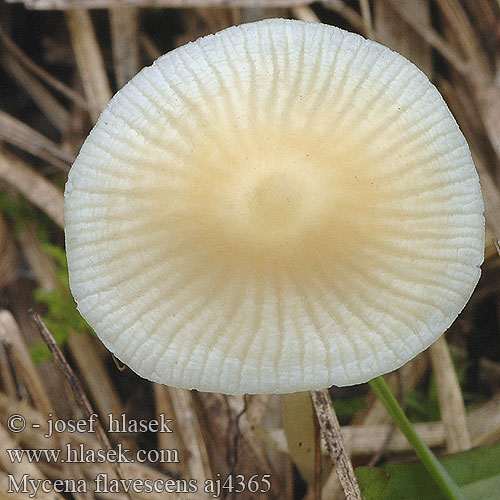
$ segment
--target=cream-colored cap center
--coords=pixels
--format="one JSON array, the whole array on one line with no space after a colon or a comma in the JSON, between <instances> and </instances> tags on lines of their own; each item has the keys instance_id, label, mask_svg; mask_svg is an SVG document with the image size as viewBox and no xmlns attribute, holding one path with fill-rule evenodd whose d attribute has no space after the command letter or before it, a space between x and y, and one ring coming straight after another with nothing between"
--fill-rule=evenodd
<instances>
[{"instance_id":1,"label":"cream-colored cap center","mask_svg":"<svg viewBox=\"0 0 500 500\"><path fill-rule=\"evenodd\" d=\"M284 173L274 173L258 181L249 193L248 204L249 213L252 221L257 227L261 228L265 231L279 231L289 226L297 224L300 218L301 211L301 207L303 203L303 198L300 186L296 179L291 175Z\"/></svg>"}]
</instances>

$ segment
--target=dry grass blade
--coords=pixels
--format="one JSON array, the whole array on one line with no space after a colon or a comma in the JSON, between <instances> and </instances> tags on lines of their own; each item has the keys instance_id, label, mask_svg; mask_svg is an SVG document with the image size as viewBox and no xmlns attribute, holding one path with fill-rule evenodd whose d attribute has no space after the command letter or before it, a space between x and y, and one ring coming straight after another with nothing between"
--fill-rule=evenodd
<instances>
[{"instance_id":1,"label":"dry grass blade","mask_svg":"<svg viewBox=\"0 0 500 500\"><path fill-rule=\"evenodd\" d=\"M313 494L315 500L321 500L322 469L321 464L322 463L321 454L321 432L318 420L317 418L314 418L314 442L315 440L314 447L315 447L314 452L314 484L312 488Z\"/></svg>"},{"instance_id":2,"label":"dry grass blade","mask_svg":"<svg viewBox=\"0 0 500 500\"><path fill-rule=\"evenodd\" d=\"M453 37L459 44L468 60L474 61L475 65L485 74L490 74L490 67L488 59L482 49L475 31L464 9L463 2L456 0L436 0L437 3L449 22L453 30Z\"/></svg>"},{"instance_id":3,"label":"dry grass blade","mask_svg":"<svg viewBox=\"0 0 500 500\"><path fill-rule=\"evenodd\" d=\"M0 61L5 70L30 96L52 125L60 132L64 132L68 123L69 113L38 80L33 77L21 64L8 54L4 54Z\"/></svg>"},{"instance_id":4,"label":"dry grass blade","mask_svg":"<svg viewBox=\"0 0 500 500\"><path fill-rule=\"evenodd\" d=\"M79 370L100 415L105 416L111 414L120 416L123 412L123 407L116 391L111 381L94 344L92 339L87 332L70 334L67 344L73 358Z\"/></svg>"},{"instance_id":5,"label":"dry grass blade","mask_svg":"<svg viewBox=\"0 0 500 500\"><path fill-rule=\"evenodd\" d=\"M139 12L137 8L133 7L124 6L122 7L114 7L109 10L113 56L117 87L120 88L126 83L138 72L140 64L139 59L138 32L138 18Z\"/></svg>"},{"instance_id":6,"label":"dry grass blade","mask_svg":"<svg viewBox=\"0 0 500 500\"><path fill-rule=\"evenodd\" d=\"M263 470L272 471L272 466L269 461L261 441L254 430L259 421L258 417L255 414L255 410L250 410L251 400L249 396L246 396L248 402L244 403L244 397L240 396L227 397L228 404L234 414L239 415L238 424L238 429L242 436L246 441L252 450L259 462ZM253 401L259 401L255 403L260 405L259 396L254 396Z\"/></svg>"},{"instance_id":7,"label":"dry grass blade","mask_svg":"<svg viewBox=\"0 0 500 500\"><path fill-rule=\"evenodd\" d=\"M339 424L332 405L328 391L324 389L319 391L311 391L312 399L324 440L329 454L337 471L338 476L341 483L347 500L361 500L361 495L351 462L348 456L344 446Z\"/></svg>"},{"instance_id":8,"label":"dry grass blade","mask_svg":"<svg viewBox=\"0 0 500 500\"><path fill-rule=\"evenodd\" d=\"M16 397L18 392L17 381L12 370L12 363L10 351L9 346L2 342L0 342L0 366L3 368L0 371L0 384L2 388L6 395L12 397Z\"/></svg>"},{"instance_id":9,"label":"dry grass blade","mask_svg":"<svg viewBox=\"0 0 500 500\"><path fill-rule=\"evenodd\" d=\"M56 364L66 379L70 386L76 401L78 405L83 412L86 419L88 419L95 413L78 379L68 363L59 347L55 341L52 335L43 322L40 316L35 311L30 311L30 315L36 326L41 336L52 355ZM95 426L96 434L103 448L108 451L112 449L111 443L99 420L95 420ZM117 462L112 462L112 467L119 479L123 479L123 475L121 469L121 465ZM127 497L131 500L133 499L128 492Z\"/></svg>"},{"instance_id":10,"label":"dry grass blade","mask_svg":"<svg viewBox=\"0 0 500 500\"><path fill-rule=\"evenodd\" d=\"M372 19L369 2L368 0L360 0L360 5L363 22L365 29L364 31L366 36L371 39L375 39L375 35L373 27Z\"/></svg>"},{"instance_id":11,"label":"dry grass blade","mask_svg":"<svg viewBox=\"0 0 500 500\"><path fill-rule=\"evenodd\" d=\"M497 393L496 395L483 405L472 410L468 416L469 426L472 436L472 446L479 446L496 442L500 439L500 394Z\"/></svg>"},{"instance_id":12,"label":"dry grass blade","mask_svg":"<svg viewBox=\"0 0 500 500\"><path fill-rule=\"evenodd\" d=\"M174 416L173 406L169 394L169 388L163 384L154 383L154 391L155 411L156 415ZM158 433L157 438L158 441L157 445L159 449L175 449L179 450L181 444L176 431L171 433ZM177 477L188 477L189 470L186 470L185 463L183 460L178 463L173 462L171 463L164 462L160 464L163 470Z\"/></svg>"},{"instance_id":13,"label":"dry grass blade","mask_svg":"<svg viewBox=\"0 0 500 500\"><path fill-rule=\"evenodd\" d=\"M19 448L18 446L11 438L9 434L2 424L0 424L0 451L0 468L13 475L16 483L20 482L22 477L26 474L30 478L34 480L39 479L43 480L45 477L39 469L37 465L27 460L20 462L9 460L6 450ZM47 500L64 500L65 497L54 491L44 493L44 498ZM6 499L10 498L10 493L2 498Z\"/></svg>"},{"instance_id":14,"label":"dry grass blade","mask_svg":"<svg viewBox=\"0 0 500 500\"><path fill-rule=\"evenodd\" d=\"M288 459L277 453L268 455L273 469L263 469L261 463L246 440L241 429L242 419L246 416L261 440L267 443L271 442L261 427L258 423L270 399L267 395L250 397L247 401L246 410L242 412L241 403L235 409L227 400L231 398L215 393L196 393L202 430L212 457L215 457L215 463L218 467L217 472L225 473L241 474L248 478L255 474L271 474L272 489L266 493L246 491L246 499L270 499L292 498L284 491L291 483L283 484L282 475L288 471ZM279 418L279 404L275 409L271 408L266 412L266 419L273 418ZM279 401L279 398L270 398L275 401ZM274 470L278 474L273 474Z\"/></svg>"},{"instance_id":15,"label":"dry grass blade","mask_svg":"<svg viewBox=\"0 0 500 500\"><path fill-rule=\"evenodd\" d=\"M6 49L12 53L20 63L36 75L47 84L76 104L86 109L90 110L89 105L81 95L54 77L30 59L10 38L2 29L0 25L0 38Z\"/></svg>"},{"instance_id":16,"label":"dry grass blade","mask_svg":"<svg viewBox=\"0 0 500 500\"><path fill-rule=\"evenodd\" d=\"M435 30L421 22L417 19L411 16L397 0L384 0L400 15L402 19L418 33L420 34L425 41L441 53L442 56L449 61L457 71L465 75L471 75L479 70L473 62L465 61Z\"/></svg>"},{"instance_id":17,"label":"dry grass blade","mask_svg":"<svg viewBox=\"0 0 500 500\"><path fill-rule=\"evenodd\" d=\"M408 26L406 22L397 14L385 0L375 0L374 7L374 18L376 37L377 41L392 48L406 57L420 68L431 80L433 76L432 53L431 48L414 29ZM424 25L431 26L430 11L430 6L428 0L400 0L399 4L403 6L408 15L410 15Z\"/></svg>"},{"instance_id":18,"label":"dry grass blade","mask_svg":"<svg viewBox=\"0 0 500 500\"><path fill-rule=\"evenodd\" d=\"M100 113L111 98L111 92L105 70L104 62L96 39L90 15L88 11L81 9L71 9L71 6L67 5L66 18L79 71L83 84L84 90L88 100L92 107L91 117L96 121Z\"/></svg>"},{"instance_id":19,"label":"dry grass blade","mask_svg":"<svg viewBox=\"0 0 500 500\"><path fill-rule=\"evenodd\" d=\"M169 394L174 410L177 422L181 424L178 428L187 456L188 465L192 478L196 479L198 484L202 484L206 478L212 477L208 455L204 440L199 426L198 419L193 404L192 394L189 390L174 388L169 388Z\"/></svg>"},{"instance_id":20,"label":"dry grass blade","mask_svg":"<svg viewBox=\"0 0 500 500\"><path fill-rule=\"evenodd\" d=\"M0 110L0 138L38 157L43 159L65 172L69 172L69 166L74 160L74 156L62 150L54 143L27 125L4 112Z\"/></svg>"},{"instance_id":21,"label":"dry grass blade","mask_svg":"<svg viewBox=\"0 0 500 500\"><path fill-rule=\"evenodd\" d=\"M500 159L500 81L492 81L491 83L487 83L484 79L478 78L475 81L475 87L476 95L480 104L480 109L486 131L490 139L492 145L495 150L498 159Z\"/></svg>"},{"instance_id":22,"label":"dry grass blade","mask_svg":"<svg viewBox=\"0 0 500 500\"><path fill-rule=\"evenodd\" d=\"M0 289L13 282L17 277L19 259L12 235L8 227L3 218L0 215Z\"/></svg>"},{"instance_id":23,"label":"dry grass blade","mask_svg":"<svg viewBox=\"0 0 500 500\"><path fill-rule=\"evenodd\" d=\"M346 449L348 450L350 456L357 457L371 456L384 446L387 436L391 429L391 424L384 425L349 425L340 427ZM446 445L446 440L443 422L414 423L415 429L430 448L440 448ZM395 432L387 444L386 451L392 453L406 453L413 450L404 437L397 428ZM277 449L283 453L288 453L288 447L285 435L283 429L274 429L269 432L269 437ZM326 447L322 446L322 455L328 454Z\"/></svg>"},{"instance_id":24,"label":"dry grass blade","mask_svg":"<svg viewBox=\"0 0 500 500\"><path fill-rule=\"evenodd\" d=\"M361 16L351 7L341 0L323 0L322 3L324 6L334 11L349 22L355 30L364 35L366 35L365 30L365 25Z\"/></svg>"},{"instance_id":25,"label":"dry grass blade","mask_svg":"<svg viewBox=\"0 0 500 500\"><path fill-rule=\"evenodd\" d=\"M460 387L445 337L443 336L429 348L429 351L438 389L439 402L442 420L444 424L446 435L447 451L451 453L456 453L467 450L471 448L471 439L464 404Z\"/></svg>"},{"instance_id":26,"label":"dry grass blade","mask_svg":"<svg viewBox=\"0 0 500 500\"><path fill-rule=\"evenodd\" d=\"M64 226L63 218L64 204L63 195L60 190L23 162L13 155L0 148L0 178L7 182L20 192L35 205L41 209L61 227Z\"/></svg>"},{"instance_id":27,"label":"dry grass blade","mask_svg":"<svg viewBox=\"0 0 500 500\"><path fill-rule=\"evenodd\" d=\"M324 500L333 499L338 499L343 498L343 491L335 468L333 468L324 481L320 494L319 498ZM317 493L314 489L310 488L306 496L303 500L316 500Z\"/></svg>"},{"instance_id":28,"label":"dry grass blade","mask_svg":"<svg viewBox=\"0 0 500 500\"><path fill-rule=\"evenodd\" d=\"M36 226L32 223L27 223L22 229L18 235L18 240L21 246L22 252L35 276L38 283L44 290L51 291L60 286L60 281L57 276L54 263L43 249L36 232Z\"/></svg>"},{"instance_id":29,"label":"dry grass blade","mask_svg":"<svg viewBox=\"0 0 500 500\"><path fill-rule=\"evenodd\" d=\"M78 0L78 7L86 9L109 8L127 5L141 7L157 7L180 8L211 7L264 7L268 8L275 7L287 7L312 3L315 0ZM10 2L23 2L27 8L35 9L65 10L75 8L75 0L7 0Z\"/></svg>"},{"instance_id":30,"label":"dry grass blade","mask_svg":"<svg viewBox=\"0 0 500 500\"><path fill-rule=\"evenodd\" d=\"M50 438L45 438L43 429L46 424L46 416L30 407L24 402L11 398L0 392L0 420L5 422L10 414L21 414L26 420L26 429L18 435L21 444L32 449L60 448L61 444L56 441L54 433ZM121 467L126 477L140 480L145 479L164 481L173 479L142 463L122 463ZM102 445L89 433L72 433L64 432L57 434L62 443L70 443L74 446L84 445L85 450L99 450ZM112 474L113 470L109 462L97 463L87 462L81 464L86 480L93 482L98 474L104 473L108 475ZM179 494L161 493L137 494L133 496L147 500L161 500L167 498L178 500ZM201 496L194 494L189 494L189 500L201 500ZM115 498L122 500L127 497L121 494L116 497L106 495L101 498ZM60 477L60 474L53 479ZM10 496L6 500L10 500Z\"/></svg>"},{"instance_id":31,"label":"dry grass blade","mask_svg":"<svg viewBox=\"0 0 500 500\"><path fill-rule=\"evenodd\" d=\"M14 318L10 312L3 309L0 313L0 340L4 343L8 345L14 363L18 373L22 379L35 406L38 409L43 413L48 414L53 412L53 408L43 385L31 358L19 328Z\"/></svg>"},{"instance_id":32,"label":"dry grass blade","mask_svg":"<svg viewBox=\"0 0 500 500\"><path fill-rule=\"evenodd\" d=\"M499 256L500 256L500 241L497 239L495 239L493 243L494 243L495 248Z\"/></svg>"},{"instance_id":33,"label":"dry grass blade","mask_svg":"<svg viewBox=\"0 0 500 500\"><path fill-rule=\"evenodd\" d=\"M0 340L7 345L12 356L13 364L17 368L16 372L20 377L24 383L32 400L37 408L45 415L53 415L55 412L49 400L43 384L40 375L34 366L19 328L12 315L7 311L0 311ZM63 467L68 477L74 478L74 474L79 474L79 467L77 463L72 467L65 463ZM79 494L74 497L80 499L91 498L88 494ZM61 448L61 443L56 439L57 449Z\"/></svg>"},{"instance_id":34,"label":"dry grass blade","mask_svg":"<svg viewBox=\"0 0 500 500\"><path fill-rule=\"evenodd\" d=\"M297 19L307 22L314 22L318 23L320 20L311 8L305 5L294 7L291 10L294 17Z\"/></svg>"},{"instance_id":35,"label":"dry grass blade","mask_svg":"<svg viewBox=\"0 0 500 500\"><path fill-rule=\"evenodd\" d=\"M161 52L152 40L145 33L141 33L139 37L139 42L142 49L147 57L151 61L155 60L162 55Z\"/></svg>"}]
</instances>

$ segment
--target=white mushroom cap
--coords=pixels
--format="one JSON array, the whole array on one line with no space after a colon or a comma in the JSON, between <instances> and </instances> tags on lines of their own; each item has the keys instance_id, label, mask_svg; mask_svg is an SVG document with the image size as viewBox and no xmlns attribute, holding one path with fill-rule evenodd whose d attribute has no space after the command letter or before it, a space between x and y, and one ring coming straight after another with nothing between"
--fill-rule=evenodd
<instances>
[{"instance_id":1,"label":"white mushroom cap","mask_svg":"<svg viewBox=\"0 0 500 500\"><path fill-rule=\"evenodd\" d=\"M478 179L465 139L437 90L415 66L386 47L331 26L276 19L230 28L172 51L141 72L114 96L86 141L70 173L66 189L66 241L71 287L80 311L108 348L141 376L173 386L226 393L289 392L360 383L397 368L433 343L452 323L469 298L479 278L484 246L483 206Z\"/></svg>"}]
</instances>

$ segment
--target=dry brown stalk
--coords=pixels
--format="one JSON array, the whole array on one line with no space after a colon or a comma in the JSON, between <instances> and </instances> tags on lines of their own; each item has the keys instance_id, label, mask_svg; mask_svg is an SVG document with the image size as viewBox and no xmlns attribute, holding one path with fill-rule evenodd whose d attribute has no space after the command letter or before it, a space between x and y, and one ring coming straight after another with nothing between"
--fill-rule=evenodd
<instances>
[{"instance_id":1,"label":"dry brown stalk","mask_svg":"<svg viewBox=\"0 0 500 500\"><path fill-rule=\"evenodd\" d=\"M68 112L39 81L35 78L16 60L10 54L5 54L0 59L1 64L5 70L19 86L25 89L25 90L42 112L46 118L58 131L63 132L66 127L69 115Z\"/></svg>"},{"instance_id":2,"label":"dry brown stalk","mask_svg":"<svg viewBox=\"0 0 500 500\"><path fill-rule=\"evenodd\" d=\"M266 452L260 439L255 431L255 426L259 424L255 416L252 421L252 413L249 413L249 401L251 401L250 397L238 396L227 397L228 404L234 415L239 415L238 422L238 430L250 447L258 460L263 470L273 471L273 467L269 461ZM260 396L254 396L254 400L259 397Z\"/></svg>"},{"instance_id":3,"label":"dry brown stalk","mask_svg":"<svg viewBox=\"0 0 500 500\"><path fill-rule=\"evenodd\" d=\"M321 21L314 12L309 6L305 5L299 5L301 6L292 7L291 10L292 13L295 18L307 22L315 22L317 23Z\"/></svg>"},{"instance_id":4,"label":"dry brown stalk","mask_svg":"<svg viewBox=\"0 0 500 500\"><path fill-rule=\"evenodd\" d=\"M117 88L120 88L126 83L138 72L140 67L138 38L139 28L139 10L137 7L124 6L114 7L109 10L112 44L113 57Z\"/></svg>"},{"instance_id":5,"label":"dry brown stalk","mask_svg":"<svg viewBox=\"0 0 500 500\"><path fill-rule=\"evenodd\" d=\"M247 406L245 417L248 421L250 425L254 428L260 424L270 404L272 397L270 394L260 394L256 395L252 395L248 397Z\"/></svg>"},{"instance_id":6,"label":"dry brown stalk","mask_svg":"<svg viewBox=\"0 0 500 500\"><path fill-rule=\"evenodd\" d=\"M473 84L475 94L480 106L480 110L484 125L487 133L498 159L500 159L500 79L496 78L490 83L479 77L474 79Z\"/></svg>"},{"instance_id":7,"label":"dry brown stalk","mask_svg":"<svg viewBox=\"0 0 500 500\"><path fill-rule=\"evenodd\" d=\"M45 160L59 169L65 172L69 172L69 166L74 160L74 156L62 150L58 145L46 138L46 137L19 120L0 110L0 138L36 156Z\"/></svg>"},{"instance_id":8,"label":"dry brown stalk","mask_svg":"<svg viewBox=\"0 0 500 500\"><path fill-rule=\"evenodd\" d=\"M16 449L18 447L2 424L0 424L0 468L14 476L17 482L19 482L24 474L27 474L30 478L37 479L45 479L45 477L34 462L24 460L21 462L12 461L8 459L7 449ZM44 494L47 500L64 500L63 496L56 492L52 491ZM5 498L10 498L7 494Z\"/></svg>"},{"instance_id":9,"label":"dry brown stalk","mask_svg":"<svg viewBox=\"0 0 500 500\"><path fill-rule=\"evenodd\" d=\"M470 75L479 71L474 63L470 61L465 61L436 31L407 12L404 7L398 0L386 0L402 19L418 33L420 34L425 41L441 53L442 56L447 59L458 72L465 75Z\"/></svg>"},{"instance_id":10,"label":"dry brown stalk","mask_svg":"<svg viewBox=\"0 0 500 500\"><path fill-rule=\"evenodd\" d=\"M456 453L467 450L471 448L471 439L462 394L446 340L442 335L429 349L433 370L436 378L441 416L445 428L447 449L448 453Z\"/></svg>"},{"instance_id":11,"label":"dry brown stalk","mask_svg":"<svg viewBox=\"0 0 500 500\"><path fill-rule=\"evenodd\" d=\"M209 7L264 7L268 8L273 7L287 7L311 3L315 0L78 0L76 4L80 8L86 9L101 8L109 8L119 6L128 5L140 7L157 7L180 8ZM62 10L75 8L75 0L6 0L10 2L21 2L25 4L27 8L33 9L52 10Z\"/></svg>"},{"instance_id":12,"label":"dry brown stalk","mask_svg":"<svg viewBox=\"0 0 500 500\"><path fill-rule=\"evenodd\" d=\"M161 52L152 40L144 33L139 33L139 42L146 56L151 62L155 60L162 55Z\"/></svg>"},{"instance_id":13,"label":"dry brown stalk","mask_svg":"<svg viewBox=\"0 0 500 500\"><path fill-rule=\"evenodd\" d=\"M82 79L85 94L92 108L91 115L92 119L96 121L100 113L111 98L111 91L109 85L101 52L97 42L89 11L81 9L72 9L74 2L68 2L72 4L61 8L69 9L65 13L79 72Z\"/></svg>"},{"instance_id":14,"label":"dry brown stalk","mask_svg":"<svg viewBox=\"0 0 500 500\"><path fill-rule=\"evenodd\" d=\"M93 340L87 332L77 333L72 332L68 338L67 345L92 398L101 417L113 414L116 418L124 412L123 407L116 391L111 381Z\"/></svg>"},{"instance_id":15,"label":"dry brown stalk","mask_svg":"<svg viewBox=\"0 0 500 500\"><path fill-rule=\"evenodd\" d=\"M155 407L156 413L158 415L163 414L170 418L175 415L169 393L168 387L162 384L153 383ZM173 433L158 433L157 438L158 442L157 445L159 449L174 449L178 450L181 446L177 430L177 422L174 422L173 429L175 429ZM189 477L189 472L186 461L182 460L178 463L161 463L160 465L163 470L169 474L179 477Z\"/></svg>"},{"instance_id":16,"label":"dry brown stalk","mask_svg":"<svg viewBox=\"0 0 500 500\"><path fill-rule=\"evenodd\" d=\"M190 477L197 480L198 484L203 484L205 479L213 477L211 471L208 455L204 439L199 426L198 418L193 403L192 395L191 391L169 387L169 395L175 414L175 421L179 423L177 428L182 440L184 449L186 452L186 459L190 473Z\"/></svg>"},{"instance_id":17,"label":"dry brown stalk","mask_svg":"<svg viewBox=\"0 0 500 500\"><path fill-rule=\"evenodd\" d=\"M154 469L141 464L125 463L121 466L125 479L138 480L165 481L174 479ZM187 495L181 495L180 493L154 492L149 493L141 492L134 492L134 500L178 500L182 499L191 500L203 500L206 498L199 490L198 493L190 493ZM103 472L102 464L86 463L85 473L88 481L93 481L95 477ZM102 493L96 496L105 500L126 500L127 496L123 494L116 494ZM203 483L197 487L203 487ZM107 466L105 470L110 470Z\"/></svg>"},{"instance_id":18,"label":"dry brown stalk","mask_svg":"<svg viewBox=\"0 0 500 500\"><path fill-rule=\"evenodd\" d=\"M89 130L90 118L88 111L80 106L74 104L70 111L70 115L67 127L61 138L61 148L69 152L76 157ZM78 75L74 74L75 86L77 90L83 92L83 85Z\"/></svg>"},{"instance_id":19,"label":"dry brown stalk","mask_svg":"<svg viewBox=\"0 0 500 500\"><path fill-rule=\"evenodd\" d=\"M68 443L74 446L84 445L86 450L97 450L103 447L90 433L71 433L65 432L59 433L60 443L57 442L54 434L49 438L44 438L47 417L30 407L26 402L11 398L0 392L0 420L4 421L12 414L22 414L26 420L26 429L18 435L21 444L34 449L60 448ZM141 463L122 463L124 477L134 479L166 480L173 478ZM92 482L98 473L112 474L113 470L109 462L99 463L86 462L81 464L85 477ZM137 495L137 497L152 500L160 500L164 498L178 498L178 496L171 496L165 493ZM201 497L195 494L189 495L191 500L201 500ZM119 495L115 498L123 500L126 495ZM47 468L46 472L49 478L51 473ZM53 478L61 477L60 470L58 475ZM102 498L110 499L109 495ZM15 447L20 447L18 442Z\"/></svg>"},{"instance_id":20,"label":"dry brown stalk","mask_svg":"<svg viewBox=\"0 0 500 500\"><path fill-rule=\"evenodd\" d=\"M0 343L0 366L3 368L0 371L0 386L7 395L11 397L16 397L17 393L17 387L16 380L12 372L11 367L11 357L8 346L1 342Z\"/></svg>"},{"instance_id":21,"label":"dry brown stalk","mask_svg":"<svg viewBox=\"0 0 500 500\"><path fill-rule=\"evenodd\" d=\"M48 414L54 411L39 375L32 361L21 332L14 318L10 312L6 310L0 310L0 340L4 343L8 345L16 368L16 372L23 381L36 408L40 410L43 414Z\"/></svg>"},{"instance_id":22,"label":"dry brown stalk","mask_svg":"<svg viewBox=\"0 0 500 500\"><path fill-rule=\"evenodd\" d=\"M384 446L387 436L391 428L391 424L383 425L349 425L341 427L341 432L346 448L351 456L371 456ZM428 423L420 423L414 424L415 429L429 447L436 448L440 448L445 446L445 436L443 422L430 422ZM407 442L405 437L397 430L387 446L386 451L392 453L404 453L412 450ZM288 448L285 435L282 429L276 428L269 431L268 435L274 446L283 453L288 453ZM324 445L322 448L322 454L326 455L328 453Z\"/></svg>"},{"instance_id":23,"label":"dry brown stalk","mask_svg":"<svg viewBox=\"0 0 500 500\"><path fill-rule=\"evenodd\" d=\"M328 475L321 489L320 498L325 500L332 499L336 499L343 498L343 491L335 468L332 468L331 472ZM315 500L316 492L310 488L304 500Z\"/></svg>"},{"instance_id":24,"label":"dry brown stalk","mask_svg":"<svg viewBox=\"0 0 500 500\"><path fill-rule=\"evenodd\" d=\"M35 205L41 209L61 227L65 224L63 222L64 200L61 191L18 158L12 154L0 148L0 178L7 182L22 194Z\"/></svg>"},{"instance_id":25,"label":"dry brown stalk","mask_svg":"<svg viewBox=\"0 0 500 500\"><path fill-rule=\"evenodd\" d=\"M90 111L89 105L82 96L50 74L32 60L16 45L0 26L0 38L6 49L10 51L20 63L47 84L54 89L76 104Z\"/></svg>"},{"instance_id":26,"label":"dry brown stalk","mask_svg":"<svg viewBox=\"0 0 500 500\"><path fill-rule=\"evenodd\" d=\"M56 274L54 262L52 260L43 249L37 235L35 226L32 222L24 225L18 236L18 240L21 246L22 252L35 276L37 282L45 291L51 291L60 286L60 281Z\"/></svg>"},{"instance_id":27,"label":"dry brown stalk","mask_svg":"<svg viewBox=\"0 0 500 500\"><path fill-rule=\"evenodd\" d=\"M74 397L79 407L87 420L95 413L79 381L50 332L39 315L34 311L30 311L30 315L37 327L40 334L50 351L56 364L65 377L71 388ZM95 420L95 426L96 434L100 443L104 449L108 451L112 449L111 443L99 420ZM123 480L122 468L121 464L117 462L112 462L112 467L118 478ZM127 497L132 500L130 493L127 493Z\"/></svg>"},{"instance_id":28,"label":"dry brown stalk","mask_svg":"<svg viewBox=\"0 0 500 500\"><path fill-rule=\"evenodd\" d=\"M360 0L360 6L363 22L364 28L364 32L367 38L371 39L375 39L375 35L373 26L372 19L369 2L368 0Z\"/></svg>"},{"instance_id":29,"label":"dry brown stalk","mask_svg":"<svg viewBox=\"0 0 500 500\"><path fill-rule=\"evenodd\" d=\"M7 290L9 303L9 308L15 318L27 346L36 344L40 345L40 338L38 332L29 318L27 313L29 308L33 306L32 289L32 285L25 280L17 280L9 286ZM37 365L37 372L54 408L58 418L71 418L73 414L71 406L67 404L68 397L71 397L68 387L59 371L55 369L52 361L48 361ZM23 397L22 392L18 397Z\"/></svg>"},{"instance_id":30,"label":"dry brown stalk","mask_svg":"<svg viewBox=\"0 0 500 500\"><path fill-rule=\"evenodd\" d=\"M431 48L414 29L409 26L391 7L385 0L376 0L374 3L374 13L375 33L377 41L386 45L400 53L406 57L420 68L431 79L433 75L432 57ZM430 26L430 6L428 0L400 0L400 4L411 17L418 19L423 25Z\"/></svg>"},{"instance_id":31,"label":"dry brown stalk","mask_svg":"<svg viewBox=\"0 0 500 500\"><path fill-rule=\"evenodd\" d=\"M312 400L326 447L335 467L347 500L361 500L361 495L350 459L345 449L339 423L333 408L329 394L327 389L311 391Z\"/></svg>"},{"instance_id":32,"label":"dry brown stalk","mask_svg":"<svg viewBox=\"0 0 500 500\"><path fill-rule=\"evenodd\" d=\"M452 75L453 85L457 92L462 91L462 94L468 94L472 91L474 98L474 114L477 114L477 108L482 121L481 128L484 128L495 151L498 159L500 159L500 82L492 70L489 58L482 48L478 33L478 28L473 26L460 2L453 0L439 0L439 4L446 18L449 27L448 42L450 46L454 45L454 50L461 50L475 67L475 71L464 74L467 78L465 82ZM477 128L471 127L476 134ZM497 56L496 64L500 62ZM497 32L497 44L499 36ZM500 70L497 69L497 77ZM454 69L460 72L459 68Z\"/></svg>"},{"instance_id":33,"label":"dry brown stalk","mask_svg":"<svg viewBox=\"0 0 500 500\"><path fill-rule=\"evenodd\" d=\"M498 441L500 438L500 393L497 393L485 404L471 411L468 416L469 426L472 436L472 446L478 446L488 444Z\"/></svg>"},{"instance_id":34,"label":"dry brown stalk","mask_svg":"<svg viewBox=\"0 0 500 500\"><path fill-rule=\"evenodd\" d=\"M321 491L322 482L322 469L321 465L322 461L321 450L321 431L318 419L314 418L314 442L314 483L312 487L313 492L314 500L321 500L322 494L321 496L322 490Z\"/></svg>"},{"instance_id":35,"label":"dry brown stalk","mask_svg":"<svg viewBox=\"0 0 500 500\"><path fill-rule=\"evenodd\" d=\"M453 39L457 41L461 48L467 60L473 61L480 71L486 75L491 74L489 61L481 47L478 37L464 9L463 1L455 0L436 0L441 10L447 19L453 31Z\"/></svg>"},{"instance_id":36,"label":"dry brown stalk","mask_svg":"<svg viewBox=\"0 0 500 500\"><path fill-rule=\"evenodd\" d=\"M22 493L21 491L18 493L14 491L14 492L8 494L8 497L1 499L4 500L26 500L26 493ZM3 474L0 474L0 491L7 491L9 488L9 481L7 475ZM47 500L47 498L38 497L37 500Z\"/></svg>"},{"instance_id":37,"label":"dry brown stalk","mask_svg":"<svg viewBox=\"0 0 500 500\"><path fill-rule=\"evenodd\" d=\"M9 346L14 362L18 368L17 374L22 375L22 379L36 407L45 415L54 415L55 413L42 383L41 378L33 364L20 331L12 315L7 311L0 311L0 339ZM75 478L75 474L78 475L80 470L79 464L75 464L72 468L68 463L63 466L66 474L69 478ZM90 498L88 494L83 494L77 493L74 498L81 499ZM62 446L57 436L54 437L57 449Z\"/></svg>"},{"instance_id":38,"label":"dry brown stalk","mask_svg":"<svg viewBox=\"0 0 500 500\"><path fill-rule=\"evenodd\" d=\"M10 230L4 219L0 215L0 289L12 283L17 277L19 261L16 247Z\"/></svg>"},{"instance_id":39,"label":"dry brown stalk","mask_svg":"<svg viewBox=\"0 0 500 500\"><path fill-rule=\"evenodd\" d=\"M220 394L196 392L196 400L199 404L200 423L206 439L207 446L215 460L214 465L221 474L241 474L247 477L257 474L271 474L272 489L267 493L246 493L248 499L268 500L272 499L291 498L284 489L291 485L287 482L283 482L283 476L288 473L288 467L289 461L280 454L274 453L272 449L266 450L270 452L269 459L274 469L263 469L260 462L240 431L238 424L246 413L240 411L236 414L227 401L227 397ZM279 401L279 398L269 398L269 394L262 397L256 395L250 398L246 408L250 422L257 422L261 419L262 409L267 407L267 400ZM276 417L280 414L271 408L266 414L266 419ZM259 437L267 435L262 431L262 427L256 424L254 428ZM251 401L256 398L254 408ZM272 474L275 469L280 474Z\"/></svg>"},{"instance_id":40,"label":"dry brown stalk","mask_svg":"<svg viewBox=\"0 0 500 500\"><path fill-rule=\"evenodd\" d=\"M358 14L355 9L346 4L343 0L323 0L322 3L325 7L334 11L349 22L356 31L366 36L365 30L365 26L361 15Z\"/></svg>"}]
</instances>

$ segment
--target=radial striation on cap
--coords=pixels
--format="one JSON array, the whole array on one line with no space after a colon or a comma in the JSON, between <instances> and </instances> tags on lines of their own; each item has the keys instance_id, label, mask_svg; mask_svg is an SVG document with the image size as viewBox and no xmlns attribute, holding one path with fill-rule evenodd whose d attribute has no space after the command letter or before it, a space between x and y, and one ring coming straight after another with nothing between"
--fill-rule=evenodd
<instances>
[{"instance_id":1,"label":"radial striation on cap","mask_svg":"<svg viewBox=\"0 0 500 500\"><path fill-rule=\"evenodd\" d=\"M437 90L413 64L387 48L332 26L275 19L230 28L176 49L143 70L113 97L89 136L71 170L65 192L66 243L71 287L81 313L106 345L117 357L143 377L173 386L226 393L289 392L360 383L401 366L431 344L450 326L469 298L479 278L484 246L483 204L477 175L465 139Z\"/></svg>"}]
</instances>

